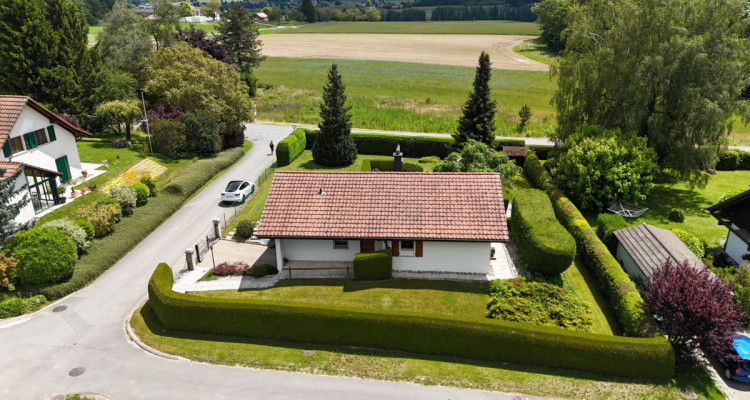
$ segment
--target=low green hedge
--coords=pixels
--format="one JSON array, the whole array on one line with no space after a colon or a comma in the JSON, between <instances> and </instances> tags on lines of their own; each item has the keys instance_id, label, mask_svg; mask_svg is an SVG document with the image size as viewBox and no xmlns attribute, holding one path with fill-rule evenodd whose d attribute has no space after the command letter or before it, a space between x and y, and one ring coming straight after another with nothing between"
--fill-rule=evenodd
<instances>
[{"instance_id":1,"label":"low green hedge","mask_svg":"<svg viewBox=\"0 0 750 400\"><path fill-rule=\"evenodd\" d=\"M525 146L526 144L524 139L494 139L491 147L497 150L502 150L503 145L504 146Z\"/></svg>"},{"instance_id":2,"label":"low green hedge","mask_svg":"<svg viewBox=\"0 0 750 400\"><path fill-rule=\"evenodd\" d=\"M514 197L513 220L511 227L511 233L519 253L523 260L526 268L531 272L551 276L557 275L563 272L572 264L576 251L576 242L559 222L556 217L550 200L543 191L535 189L522 189L517 191Z\"/></svg>"},{"instance_id":3,"label":"low green hedge","mask_svg":"<svg viewBox=\"0 0 750 400\"><path fill-rule=\"evenodd\" d=\"M447 135L443 137L431 136L408 136L384 134L362 133L351 133L359 154L382 155L392 155L398 144L405 157L416 157L435 156L443 158L452 152L454 140L451 136ZM305 130L307 149L311 149L313 144L317 138L318 134L318 130Z\"/></svg>"},{"instance_id":4,"label":"low green hedge","mask_svg":"<svg viewBox=\"0 0 750 400\"><path fill-rule=\"evenodd\" d=\"M644 307L642 298L635 285L625 272L576 207L562 192L554 183L552 178L539 161L533 151L527 153L524 166L525 173L535 186L544 190L552 201L558 220L567 228L574 238L577 244L579 254L587 267L593 272L606 296L610 305L615 312L626 334L644 337L656 335L658 331L655 321L648 314Z\"/></svg>"},{"instance_id":5,"label":"low green hedge","mask_svg":"<svg viewBox=\"0 0 750 400\"><path fill-rule=\"evenodd\" d=\"M716 165L716 170L750 170L750 152L732 151L728 151L720 156L718 161Z\"/></svg>"},{"instance_id":6,"label":"low green hedge","mask_svg":"<svg viewBox=\"0 0 750 400\"><path fill-rule=\"evenodd\" d=\"M673 376L675 359L672 348L664 337L644 338L633 338L602 335L488 319L373 310L337 306L251 299L226 299L179 293L172 291L173 276L169 265L162 263L156 269L149 282L148 288L150 304L162 324L170 330L229 336L252 337L294 342L360 346L425 354L561 368L641 378L668 379Z\"/></svg>"},{"instance_id":7,"label":"low green hedge","mask_svg":"<svg viewBox=\"0 0 750 400\"><path fill-rule=\"evenodd\" d=\"M294 130L291 134L279 142L276 148L277 166L282 167L288 165L303 153L306 147L306 129L299 128Z\"/></svg>"},{"instance_id":8,"label":"low green hedge","mask_svg":"<svg viewBox=\"0 0 750 400\"><path fill-rule=\"evenodd\" d=\"M392 171L393 169L393 161L391 160L370 160L371 171L376 169L380 171Z\"/></svg>"},{"instance_id":9,"label":"low green hedge","mask_svg":"<svg viewBox=\"0 0 750 400\"><path fill-rule=\"evenodd\" d=\"M527 151L534 151L540 160L546 160L550 158L554 149L554 145L527 145Z\"/></svg>"},{"instance_id":10,"label":"low green hedge","mask_svg":"<svg viewBox=\"0 0 750 400\"><path fill-rule=\"evenodd\" d=\"M75 265L72 276L67 281L57 284L21 288L20 292L28 295L41 294L50 300L60 298L84 287L116 263L171 215L181 207L185 200L218 173L230 166L244 155L243 148L235 148L223 152L213 157L199 160L182 170L179 176L166 183L166 187L171 187L171 191L165 190L157 197L152 199L145 205L137 209L132 216L123 219L116 226L114 232L100 239L94 240L87 254L82 255Z\"/></svg>"},{"instance_id":11,"label":"low green hedge","mask_svg":"<svg viewBox=\"0 0 750 400\"><path fill-rule=\"evenodd\" d=\"M361 171L369 172L376 169L379 171L393 171L393 160L363 160ZM424 168L420 165L416 163L404 162L402 166L402 171L407 172L423 172Z\"/></svg>"},{"instance_id":12,"label":"low green hedge","mask_svg":"<svg viewBox=\"0 0 750 400\"><path fill-rule=\"evenodd\" d=\"M354 256L353 263L354 277L359 280L379 280L390 279L392 276L392 253L390 248L388 249L365 253L358 253Z\"/></svg>"},{"instance_id":13,"label":"low green hedge","mask_svg":"<svg viewBox=\"0 0 750 400\"><path fill-rule=\"evenodd\" d=\"M597 216L597 227L596 231L597 235L607 247L610 251L614 251L617 245L617 240L613 233L618 230L626 228L629 226L621 215L608 213L602 213Z\"/></svg>"}]
</instances>

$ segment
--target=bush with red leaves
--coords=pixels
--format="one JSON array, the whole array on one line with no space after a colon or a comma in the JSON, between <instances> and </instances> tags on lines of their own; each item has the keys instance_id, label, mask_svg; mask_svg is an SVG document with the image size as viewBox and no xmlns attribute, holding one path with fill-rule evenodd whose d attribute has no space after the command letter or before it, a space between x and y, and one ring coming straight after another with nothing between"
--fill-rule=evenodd
<instances>
[{"instance_id":1,"label":"bush with red leaves","mask_svg":"<svg viewBox=\"0 0 750 400\"><path fill-rule=\"evenodd\" d=\"M647 280L647 285L643 292L644 301L660 323L662 328L678 354L690 359L695 350L700 349L706 356L719 358L732 356L731 346L734 334L740 327L740 323L743 313L732 297L731 286L717 278L708 268L693 268L687 261L676 265L668 260L663 266L655 270Z\"/></svg>"},{"instance_id":2,"label":"bush with red leaves","mask_svg":"<svg viewBox=\"0 0 750 400\"><path fill-rule=\"evenodd\" d=\"M223 262L217 265L214 269L214 275L220 276L241 275L248 269L248 265L244 262L240 261L236 261L234 262Z\"/></svg>"}]
</instances>

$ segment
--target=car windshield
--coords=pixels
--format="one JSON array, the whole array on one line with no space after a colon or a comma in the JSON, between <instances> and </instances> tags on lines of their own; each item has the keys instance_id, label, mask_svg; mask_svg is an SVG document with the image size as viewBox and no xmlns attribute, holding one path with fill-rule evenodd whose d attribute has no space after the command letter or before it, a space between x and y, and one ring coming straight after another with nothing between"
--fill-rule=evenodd
<instances>
[{"instance_id":1,"label":"car windshield","mask_svg":"<svg viewBox=\"0 0 750 400\"><path fill-rule=\"evenodd\" d=\"M242 181L230 181L225 190L225 192L233 192L237 190L242 183Z\"/></svg>"}]
</instances>

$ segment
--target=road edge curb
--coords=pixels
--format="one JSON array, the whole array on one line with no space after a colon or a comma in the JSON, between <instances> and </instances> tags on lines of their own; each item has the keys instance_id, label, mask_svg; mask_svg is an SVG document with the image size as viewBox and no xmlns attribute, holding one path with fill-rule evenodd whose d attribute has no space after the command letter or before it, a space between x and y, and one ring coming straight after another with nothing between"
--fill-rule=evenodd
<instances>
[{"instance_id":1,"label":"road edge curb","mask_svg":"<svg viewBox=\"0 0 750 400\"><path fill-rule=\"evenodd\" d=\"M130 322L133 314L136 310L140 309L146 303L147 297L143 297L145 298L139 302L134 309L129 312L127 317L125 320L125 328L128 338L132 341L139 347L147 352L159 357L173 360L186 361L190 361L183 357L173 355L162 352L151 347L142 342L140 338L135 333L132 329Z\"/></svg>"}]
</instances>

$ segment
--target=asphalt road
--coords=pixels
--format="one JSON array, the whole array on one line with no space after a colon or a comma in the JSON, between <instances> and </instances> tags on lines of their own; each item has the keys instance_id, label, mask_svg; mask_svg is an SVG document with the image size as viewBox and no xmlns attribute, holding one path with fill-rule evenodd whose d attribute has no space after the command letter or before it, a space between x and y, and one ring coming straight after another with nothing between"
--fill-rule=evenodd
<instances>
[{"instance_id":1,"label":"asphalt road","mask_svg":"<svg viewBox=\"0 0 750 400\"><path fill-rule=\"evenodd\" d=\"M267 144L272 140L276 143L291 131L290 126L250 125L245 134L256 144L252 150L228 171L205 188L128 254L89 286L32 315L0 322L0 399L49 399L56 395L68 393L96 393L114 399L387 399L524 399L533 397L512 394L359 379L251 369L165 359L143 351L128 339L125 330L127 315L145 298L147 281L157 263L165 261L178 266L183 260L182 252L210 226L210 220L225 210L219 204L219 194L228 181L238 177L254 180L273 160ZM54 313L53 308L65 305L64 311Z\"/></svg>"}]
</instances>

